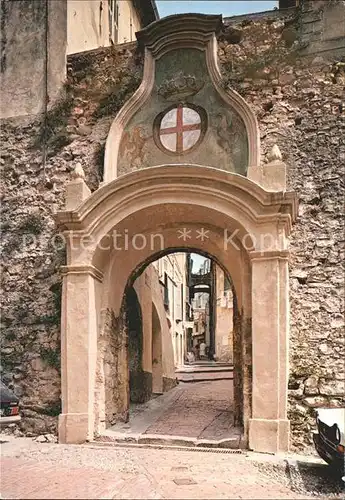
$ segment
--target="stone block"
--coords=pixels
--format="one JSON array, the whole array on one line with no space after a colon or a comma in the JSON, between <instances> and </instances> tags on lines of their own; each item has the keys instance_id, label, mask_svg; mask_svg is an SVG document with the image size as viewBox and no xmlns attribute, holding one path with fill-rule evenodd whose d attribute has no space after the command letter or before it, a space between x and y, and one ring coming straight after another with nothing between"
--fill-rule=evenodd
<instances>
[{"instance_id":1,"label":"stone block","mask_svg":"<svg viewBox=\"0 0 345 500\"><path fill-rule=\"evenodd\" d=\"M305 386L304 393L309 396L311 396L319 394L318 383L318 377L316 376L310 376L305 382Z\"/></svg>"},{"instance_id":2,"label":"stone block","mask_svg":"<svg viewBox=\"0 0 345 500\"><path fill-rule=\"evenodd\" d=\"M345 2L333 2L324 10L323 29L324 39L345 38Z\"/></svg>"},{"instance_id":3,"label":"stone block","mask_svg":"<svg viewBox=\"0 0 345 500\"><path fill-rule=\"evenodd\" d=\"M250 419L249 424L249 448L254 451L258 452L267 453L277 453L279 450L279 440L284 441L284 436L279 434L279 420L255 419Z\"/></svg>"},{"instance_id":4,"label":"stone block","mask_svg":"<svg viewBox=\"0 0 345 500\"><path fill-rule=\"evenodd\" d=\"M68 183L66 187L65 208L67 210L74 210L85 200L90 196L91 192L86 184L83 179L79 178Z\"/></svg>"},{"instance_id":5,"label":"stone block","mask_svg":"<svg viewBox=\"0 0 345 500\"><path fill-rule=\"evenodd\" d=\"M249 179L256 183L260 185L265 189L269 191L279 191L286 190L286 164L279 160L275 160L263 165L255 167L249 167L247 175Z\"/></svg>"},{"instance_id":6,"label":"stone block","mask_svg":"<svg viewBox=\"0 0 345 500\"><path fill-rule=\"evenodd\" d=\"M330 396L344 396L345 392L345 381L343 380L325 380L325 381L319 383L319 390L321 395Z\"/></svg>"},{"instance_id":7,"label":"stone block","mask_svg":"<svg viewBox=\"0 0 345 500\"><path fill-rule=\"evenodd\" d=\"M167 392L178 385L178 381L177 378L173 378L163 377L163 392Z\"/></svg>"},{"instance_id":8,"label":"stone block","mask_svg":"<svg viewBox=\"0 0 345 500\"><path fill-rule=\"evenodd\" d=\"M86 413L72 413L68 414L60 414L59 417L58 431L59 435L59 443L62 443L66 444L70 443L79 444L86 442L89 438L88 434L89 420L90 416Z\"/></svg>"},{"instance_id":9,"label":"stone block","mask_svg":"<svg viewBox=\"0 0 345 500\"><path fill-rule=\"evenodd\" d=\"M279 444L279 450L280 452L285 451L285 452L289 451L290 443L290 421L286 419L286 420L281 419L280 421L279 419L279 434L278 438Z\"/></svg>"},{"instance_id":10,"label":"stone block","mask_svg":"<svg viewBox=\"0 0 345 500\"><path fill-rule=\"evenodd\" d=\"M263 166L263 177L262 181L264 189L271 191L279 191L286 190L286 165L283 161L275 160Z\"/></svg>"}]
</instances>

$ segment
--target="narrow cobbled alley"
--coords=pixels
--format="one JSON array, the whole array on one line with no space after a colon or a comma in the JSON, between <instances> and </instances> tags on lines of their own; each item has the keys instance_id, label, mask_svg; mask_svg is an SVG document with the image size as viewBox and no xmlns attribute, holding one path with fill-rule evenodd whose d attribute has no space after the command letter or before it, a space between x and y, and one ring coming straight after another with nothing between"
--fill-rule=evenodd
<instances>
[{"instance_id":1,"label":"narrow cobbled alley","mask_svg":"<svg viewBox=\"0 0 345 500\"><path fill-rule=\"evenodd\" d=\"M209 441L221 444L230 448L241 448L241 442L242 428L234 426L233 397L232 366L228 366L205 364L204 366L186 367L176 372L180 381L177 387L165 394L156 397L145 404L131 405L130 414L130 419L128 423L118 423L106 431L100 439L104 441L111 440L119 442L132 440L141 443L156 443L160 441L189 445L195 444L202 445Z\"/></svg>"}]
</instances>

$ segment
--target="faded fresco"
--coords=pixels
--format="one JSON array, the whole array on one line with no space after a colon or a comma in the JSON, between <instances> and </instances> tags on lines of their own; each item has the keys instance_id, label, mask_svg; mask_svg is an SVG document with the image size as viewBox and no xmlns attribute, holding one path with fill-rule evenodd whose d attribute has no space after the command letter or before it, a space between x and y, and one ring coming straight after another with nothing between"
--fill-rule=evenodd
<instances>
[{"instance_id":1,"label":"faded fresco","mask_svg":"<svg viewBox=\"0 0 345 500\"><path fill-rule=\"evenodd\" d=\"M180 49L167 53L156 62L155 84L150 97L128 124L121 140L118 161L118 176L138 169L170 163L188 163L209 166L228 171L246 175L248 160L248 141L244 123L239 115L224 102L214 87L208 74L204 53L196 49Z\"/></svg>"}]
</instances>

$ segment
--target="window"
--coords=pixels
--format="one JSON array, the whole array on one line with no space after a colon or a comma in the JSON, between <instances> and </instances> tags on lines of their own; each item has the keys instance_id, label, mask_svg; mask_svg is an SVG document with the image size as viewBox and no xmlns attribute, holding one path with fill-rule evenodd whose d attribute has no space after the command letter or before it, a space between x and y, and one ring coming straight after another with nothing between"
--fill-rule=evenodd
<instances>
[{"instance_id":1,"label":"window","mask_svg":"<svg viewBox=\"0 0 345 500\"><path fill-rule=\"evenodd\" d=\"M118 29L119 11L118 0L108 0L109 10L109 33L110 41L115 44L119 43L118 42Z\"/></svg>"},{"instance_id":2,"label":"window","mask_svg":"<svg viewBox=\"0 0 345 500\"><path fill-rule=\"evenodd\" d=\"M168 278L167 273L164 273L164 306L169 309L169 295L168 282Z\"/></svg>"},{"instance_id":3,"label":"window","mask_svg":"<svg viewBox=\"0 0 345 500\"><path fill-rule=\"evenodd\" d=\"M175 317L176 321L182 321L183 319L183 310L182 312L183 304L183 285L181 284L177 284L176 287L176 294L175 313Z\"/></svg>"},{"instance_id":4,"label":"window","mask_svg":"<svg viewBox=\"0 0 345 500\"><path fill-rule=\"evenodd\" d=\"M157 146L162 150L170 154L179 155L186 153L194 149L202 141L206 128L206 113L202 108L185 104L180 104L167 109L156 118L154 125L154 139Z\"/></svg>"}]
</instances>

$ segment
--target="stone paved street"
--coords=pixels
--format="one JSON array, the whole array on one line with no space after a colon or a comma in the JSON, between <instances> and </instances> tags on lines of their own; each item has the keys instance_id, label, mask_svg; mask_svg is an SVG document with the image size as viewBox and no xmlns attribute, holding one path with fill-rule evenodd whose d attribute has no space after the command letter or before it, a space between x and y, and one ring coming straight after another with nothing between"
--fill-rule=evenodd
<instances>
[{"instance_id":1,"label":"stone paved street","mask_svg":"<svg viewBox=\"0 0 345 500\"><path fill-rule=\"evenodd\" d=\"M38 443L29 438L11 438L2 435L1 485L1 495L3 499L67 499L165 499L231 499L235 498L252 499L280 499L308 498L312 490L308 487L300 486L297 492L287 472L287 463L281 458L265 455L249 453L238 454L168 449L98 447L94 445L59 445L47 443ZM337 491L333 486L322 490L328 499L330 492ZM321 471L327 470L327 466L317 464ZM310 488L315 489L315 480Z\"/></svg>"},{"instance_id":2,"label":"stone paved street","mask_svg":"<svg viewBox=\"0 0 345 500\"><path fill-rule=\"evenodd\" d=\"M127 436L160 435L185 437L197 439L219 440L241 435L241 430L234 427L233 422L233 384L231 380L212 380L205 382L181 383L168 393L158 397L144 405L135 405L132 409L129 423L118 423L106 432L107 436L111 437L122 433Z\"/></svg>"},{"instance_id":3,"label":"stone paved street","mask_svg":"<svg viewBox=\"0 0 345 500\"><path fill-rule=\"evenodd\" d=\"M225 380L205 382L198 382L191 384L183 384L176 390L177 398L169 406L155 423L148 427L146 432L150 434L159 434L176 435L200 438L219 439L227 437L233 426L233 385L231 381Z\"/></svg>"}]
</instances>

